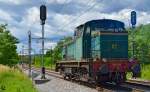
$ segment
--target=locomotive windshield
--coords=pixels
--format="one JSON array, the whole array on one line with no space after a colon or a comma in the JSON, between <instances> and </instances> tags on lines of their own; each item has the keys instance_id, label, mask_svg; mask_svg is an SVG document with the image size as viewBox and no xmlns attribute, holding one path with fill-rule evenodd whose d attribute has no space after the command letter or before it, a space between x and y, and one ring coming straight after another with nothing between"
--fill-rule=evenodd
<instances>
[{"instance_id":1,"label":"locomotive windshield","mask_svg":"<svg viewBox=\"0 0 150 92\"><path fill-rule=\"evenodd\" d=\"M103 28L96 28L93 30L91 30L91 36L94 37L100 35L101 32L121 32L126 31L122 28L111 28L107 29Z\"/></svg>"}]
</instances>

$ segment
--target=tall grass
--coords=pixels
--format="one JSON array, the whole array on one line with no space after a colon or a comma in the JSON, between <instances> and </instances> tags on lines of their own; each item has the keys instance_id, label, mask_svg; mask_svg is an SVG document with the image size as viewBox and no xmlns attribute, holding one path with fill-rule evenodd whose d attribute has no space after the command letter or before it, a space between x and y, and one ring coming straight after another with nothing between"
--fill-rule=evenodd
<instances>
[{"instance_id":1,"label":"tall grass","mask_svg":"<svg viewBox=\"0 0 150 92\"><path fill-rule=\"evenodd\" d=\"M34 87L30 79L18 70L14 68L10 68L6 66L0 65L0 92L37 92L37 91Z\"/></svg>"},{"instance_id":2,"label":"tall grass","mask_svg":"<svg viewBox=\"0 0 150 92\"><path fill-rule=\"evenodd\" d=\"M144 65L146 64L142 65L141 78L146 80L150 80L150 64Z\"/></svg>"},{"instance_id":3,"label":"tall grass","mask_svg":"<svg viewBox=\"0 0 150 92\"><path fill-rule=\"evenodd\" d=\"M2 65L0 65L0 73L2 73L10 70L10 68Z\"/></svg>"}]
</instances>

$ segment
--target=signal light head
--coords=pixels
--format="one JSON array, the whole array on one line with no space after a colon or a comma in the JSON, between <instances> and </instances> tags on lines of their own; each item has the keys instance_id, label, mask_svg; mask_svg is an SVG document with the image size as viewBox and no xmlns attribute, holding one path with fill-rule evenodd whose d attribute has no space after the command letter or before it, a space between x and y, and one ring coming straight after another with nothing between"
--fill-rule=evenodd
<instances>
[{"instance_id":1,"label":"signal light head","mask_svg":"<svg viewBox=\"0 0 150 92\"><path fill-rule=\"evenodd\" d=\"M47 11L46 13L46 6L45 5L41 5L40 8L40 19L43 21L45 21L47 16L46 15Z\"/></svg>"}]
</instances>

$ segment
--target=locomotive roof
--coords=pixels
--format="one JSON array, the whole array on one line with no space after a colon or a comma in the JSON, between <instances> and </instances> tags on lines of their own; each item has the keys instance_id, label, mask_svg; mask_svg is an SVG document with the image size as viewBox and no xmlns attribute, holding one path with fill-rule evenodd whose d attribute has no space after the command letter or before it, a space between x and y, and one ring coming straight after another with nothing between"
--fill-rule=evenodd
<instances>
[{"instance_id":1,"label":"locomotive roof","mask_svg":"<svg viewBox=\"0 0 150 92\"><path fill-rule=\"evenodd\" d=\"M123 28L124 30L124 26L125 26L123 22L117 20L107 19L100 19L96 20L92 20L87 22L83 24L78 26L77 28L83 27L83 25L92 27L101 28L107 28L105 29L110 28Z\"/></svg>"},{"instance_id":2,"label":"locomotive roof","mask_svg":"<svg viewBox=\"0 0 150 92\"><path fill-rule=\"evenodd\" d=\"M92 20L80 25L75 28L78 29L79 29L85 26L90 26L92 28L96 28L94 27L99 28L106 28L104 29L111 28L123 28L124 30L124 23L120 21L116 20L108 19L99 19L97 20ZM76 39L74 39L70 41L63 44L65 45L73 43Z\"/></svg>"}]
</instances>

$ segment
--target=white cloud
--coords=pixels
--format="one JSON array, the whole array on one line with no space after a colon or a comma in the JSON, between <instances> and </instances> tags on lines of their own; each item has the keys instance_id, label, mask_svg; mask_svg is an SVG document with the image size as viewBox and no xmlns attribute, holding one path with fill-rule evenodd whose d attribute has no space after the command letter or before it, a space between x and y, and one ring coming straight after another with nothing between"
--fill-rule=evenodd
<instances>
[{"instance_id":1,"label":"white cloud","mask_svg":"<svg viewBox=\"0 0 150 92\"><path fill-rule=\"evenodd\" d=\"M55 3L62 4L71 2L71 0L47 0L46 3L50 4Z\"/></svg>"},{"instance_id":2,"label":"white cloud","mask_svg":"<svg viewBox=\"0 0 150 92\"><path fill-rule=\"evenodd\" d=\"M133 9L122 9L121 11L117 12L108 13L104 13L96 11L90 11L86 13L82 16L80 17L76 17L80 15L80 14L72 16L74 15L55 14L57 15L55 17L54 15L54 20L58 27L54 29L57 30L59 30L55 33L54 34L54 35L63 34L61 35L67 36L69 34L70 36L70 31L73 35L74 28L88 21L98 19L103 19L103 18L107 19L111 19L118 20L124 22L126 27L129 27L131 25L130 22L130 14ZM146 24L150 22L150 14L146 12L137 11L137 25L144 24ZM73 19L76 18L73 22L72 19ZM52 34L54 33L51 33L48 35ZM71 23L69 22L72 21ZM64 29L59 29L62 28ZM69 25L66 25L67 24Z\"/></svg>"},{"instance_id":3,"label":"white cloud","mask_svg":"<svg viewBox=\"0 0 150 92\"><path fill-rule=\"evenodd\" d=\"M0 9L0 19L6 22L13 21L13 19L11 15L9 15L11 14L6 11Z\"/></svg>"},{"instance_id":4,"label":"white cloud","mask_svg":"<svg viewBox=\"0 0 150 92\"><path fill-rule=\"evenodd\" d=\"M58 44L55 42L46 42L45 45L46 50L47 49L51 49L52 47L52 49Z\"/></svg>"},{"instance_id":5,"label":"white cloud","mask_svg":"<svg viewBox=\"0 0 150 92\"><path fill-rule=\"evenodd\" d=\"M23 4L27 1L25 0L0 0L0 2L8 4L13 4L18 5Z\"/></svg>"},{"instance_id":6,"label":"white cloud","mask_svg":"<svg viewBox=\"0 0 150 92\"><path fill-rule=\"evenodd\" d=\"M112 19L121 21L125 23L126 27L129 26L130 20L130 14L132 10L133 9L122 9L122 10L118 12L108 13L104 13L96 11L91 11L86 13L77 19L73 23L72 22L70 26L69 24L67 28L71 27L75 27L88 21L98 19L105 19L103 18L108 19ZM149 23L150 21L150 13L145 12L137 11L137 25Z\"/></svg>"},{"instance_id":7,"label":"white cloud","mask_svg":"<svg viewBox=\"0 0 150 92\"><path fill-rule=\"evenodd\" d=\"M32 26L36 24L37 23L41 24L40 23L40 18L39 17L40 15L39 8L37 7L34 7L27 9L25 17L23 17L21 24L23 25Z\"/></svg>"},{"instance_id":8,"label":"white cloud","mask_svg":"<svg viewBox=\"0 0 150 92\"><path fill-rule=\"evenodd\" d=\"M73 18L74 19L75 16L64 14L56 14L53 19L54 19L53 22L54 20L54 24L55 22L57 27L58 25L58 29L57 30L59 31L63 31L67 29L65 29L69 24L70 26L70 22Z\"/></svg>"},{"instance_id":9,"label":"white cloud","mask_svg":"<svg viewBox=\"0 0 150 92\"><path fill-rule=\"evenodd\" d=\"M21 19L21 21L17 23L11 19L9 19L9 24L10 22L9 26L10 32L19 39L21 43L18 44L18 51L20 50L20 46L25 45L27 45L28 35L28 31L31 29L35 29L30 31L35 32L33 31L37 32L34 30L38 30L40 25L39 18L39 9L37 7L33 7L28 9L27 9L24 14L26 15ZM11 15L9 14L8 14L9 16Z\"/></svg>"},{"instance_id":10,"label":"white cloud","mask_svg":"<svg viewBox=\"0 0 150 92\"><path fill-rule=\"evenodd\" d=\"M8 16L5 15L7 20L8 20L9 26L9 28L12 34L18 38L22 41L23 40L27 37L27 34L29 30L33 29L36 30L34 29L39 29L40 22L39 21L39 11L37 7L33 7L29 9L24 13L26 14L25 17L24 16L20 22L18 22L10 17L9 19L10 14L6 15Z\"/></svg>"},{"instance_id":11,"label":"white cloud","mask_svg":"<svg viewBox=\"0 0 150 92\"><path fill-rule=\"evenodd\" d=\"M137 20L138 24L146 24L150 23L150 13L144 12L140 12L142 13L138 14L138 16Z\"/></svg>"}]
</instances>

